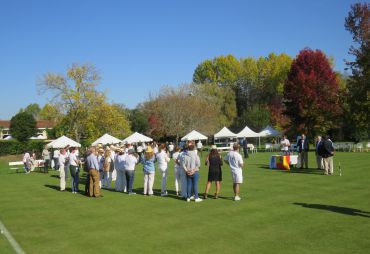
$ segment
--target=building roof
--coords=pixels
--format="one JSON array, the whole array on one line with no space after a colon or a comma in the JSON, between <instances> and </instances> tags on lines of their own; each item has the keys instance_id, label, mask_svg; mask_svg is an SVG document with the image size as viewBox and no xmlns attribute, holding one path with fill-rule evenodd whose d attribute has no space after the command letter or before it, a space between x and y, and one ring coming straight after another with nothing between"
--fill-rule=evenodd
<instances>
[{"instance_id":1,"label":"building roof","mask_svg":"<svg viewBox=\"0 0 370 254\"><path fill-rule=\"evenodd\" d=\"M53 121L47 120L38 120L36 124L36 128L40 129L53 128L55 125ZM10 127L10 120L0 120L0 126L1 126L6 129L9 129Z\"/></svg>"}]
</instances>

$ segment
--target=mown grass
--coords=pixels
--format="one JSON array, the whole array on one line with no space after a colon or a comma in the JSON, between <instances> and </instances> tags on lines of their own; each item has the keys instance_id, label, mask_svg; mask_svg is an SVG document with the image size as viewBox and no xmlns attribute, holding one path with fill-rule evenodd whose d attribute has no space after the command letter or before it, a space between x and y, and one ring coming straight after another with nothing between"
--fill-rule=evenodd
<instances>
[{"instance_id":1,"label":"mown grass","mask_svg":"<svg viewBox=\"0 0 370 254\"><path fill-rule=\"evenodd\" d=\"M59 184L56 171L48 174L34 173L27 175L9 171L5 160L0 161L0 219L27 253L277 253L368 253L370 246L370 153L337 153L334 160L336 172L334 176L324 176L321 171L313 169L288 172L267 169L270 153L258 153L251 156L246 162L241 202L232 201L232 185L228 166L223 166L222 199L208 199L201 203L187 203L173 195L174 186L172 164L168 184L171 195L167 197L149 197L141 195L129 196L125 194L103 190L103 199L93 199L67 192L62 193L57 190ZM142 189L142 168L139 164L134 184L139 194ZM13 253L3 235L0 239L0 253ZM202 165L199 189L203 192L207 178L207 169ZM309 153L310 165L314 169L314 153ZM158 193L160 186L159 173L154 183ZM339 177L337 168L340 161L344 173Z\"/></svg>"}]
</instances>

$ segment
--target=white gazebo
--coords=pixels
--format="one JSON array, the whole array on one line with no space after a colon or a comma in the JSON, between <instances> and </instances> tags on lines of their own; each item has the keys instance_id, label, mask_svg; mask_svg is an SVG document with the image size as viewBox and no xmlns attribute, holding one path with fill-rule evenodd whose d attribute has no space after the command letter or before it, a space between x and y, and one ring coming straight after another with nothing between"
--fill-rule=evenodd
<instances>
[{"instance_id":1,"label":"white gazebo","mask_svg":"<svg viewBox=\"0 0 370 254\"><path fill-rule=\"evenodd\" d=\"M153 139L142 134L137 132L136 132L131 135L123 140L121 141L124 143L130 143L130 144L134 143L145 142L149 142L153 141Z\"/></svg>"},{"instance_id":2,"label":"white gazebo","mask_svg":"<svg viewBox=\"0 0 370 254\"><path fill-rule=\"evenodd\" d=\"M259 137L259 133L257 133L252 130L247 126L245 126L245 128L237 134L237 137L240 138L246 138L255 137Z\"/></svg>"},{"instance_id":3,"label":"white gazebo","mask_svg":"<svg viewBox=\"0 0 370 254\"><path fill-rule=\"evenodd\" d=\"M208 139L207 136L204 135L195 130L192 131L183 137L182 136L181 141L200 140L206 140Z\"/></svg>"},{"instance_id":4,"label":"white gazebo","mask_svg":"<svg viewBox=\"0 0 370 254\"><path fill-rule=\"evenodd\" d=\"M92 143L92 146L95 146L99 144L105 145L110 144L117 144L121 142L121 140L110 135L106 133L107 134L105 134Z\"/></svg>"},{"instance_id":5,"label":"white gazebo","mask_svg":"<svg viewBox=\"0 0 370 254\"><path fill-rule=\"evenodd\" d=\"M274 137L282 135L280 134L282 133L277 130L268 125L268 126L265 127L262 131L258 133L260 136L261 137Z\"/></svg>"},{"instance_id":6,"label":"white gazebo","mask_svg":"<svg viewBox=\"0 0 370 254\"><path fill-rule=\"evenodd\" d=\"M214 137L215 139L226 138L236 138L237 136L236 134L230 131L227 127L223 127L220 131L215 134L214 133Z\"/></svg>"},{"instance_id":7,"label":"white gazebo","mask_svg":"<svg viewBox=\"0 0 370 254\"><path fill-rule=\"evenodd\" d=\"M65 136L62 136L48 144L47 147L56 149L60 148L64 148L69 145L71 147L81 147L81 144Z\"/></svg>"}]
</instances>

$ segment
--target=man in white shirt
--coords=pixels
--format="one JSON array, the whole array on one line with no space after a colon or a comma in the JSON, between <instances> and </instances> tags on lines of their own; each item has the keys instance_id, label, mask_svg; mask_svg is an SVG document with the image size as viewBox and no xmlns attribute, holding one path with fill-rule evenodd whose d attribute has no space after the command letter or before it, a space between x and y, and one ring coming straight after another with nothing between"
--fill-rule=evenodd
<instances>
[{"instance_id":1,"label":"man in white shirt","mask_svg":"<svg viewBox=\"0 0 370 254\"><path fill-rule=\"evenodd\" d=\"M170 158L172 158L173 157L174 149L175 148L173 143L171 141L168 146L168 150L170 154Z\"/></svg>"},{"instance_id":2,"label":"man in white shirt","mask_svg":"<svg viewBox=\"0 0 370 254\"><path fill-rule=\"evenodd\" d=\"M29 153L27 152L26 152L23 157L23 160L25 172L26 174L30 173L30 160L31 158Z\"/></svg>"},{"instance_id":3,"label":"man in white shirt","mask_svg":"<svg viewBox=\"0 0 370 254\"><path fill-rule=\"evenodd\" d=\"M136 193L132 191L133 187L134 178L135 172L135 166L138 162L138 160L137 155L136 157L133 149L130 149L124 160L125 177L127 189L129 195L136 194Z\"/></svg>"},{"instance_id":4,"label":"man in white shirt","mask_svg":"<svg viewBox=\"0 0 370 254\"><path fill-rule=\"evenodd\" d=\"M60 153L59 149L55 149L57 150L54 150L53 155L54 164L54 168L55 170L59 170L59 157Z\"/></svg>"},{"instance_id":5,"label":"man in white shirt","mask_svg":"<svg viewBox=\"0 0 370 254\"><path fill-rule=\"evenodd\" d=\"M158 163L158 167L160 170L162 175L161 188L161 196L167 196L167 191L166 186L167 178L168 170L167 172L168 163L170 160L170 159L166 151L166 145L164 144L163 143L160 147L160 152L156 154L156 158Z\"/></svg>"},{"instance_id":6,"label":"man in white shirt","mask_svg":"<svg viewBox=\"0 0 370 254\"><path fill-rule=\"evenodd\" d=\"M228 153L225 157L224 160L230 167L233 180L233 188L235 196L234 199L235 201L239 201L241 200L240 195L240 184L243 183L243 174L242 176L243 161L242 157L239 152L239 144L235 143L233 146L233 150L229 152Z\"/></svg>"},{"instance_id":7,"label":"man in white shirt","mask_svg":"<svg viewBox=\"0 0 370 254\"><path fill-rule=\"evenodd\" d=\"M200 154L201 156L202 154L202 150L203 146L201 140L199 140L197 144L197 150Z\"/></svg>"},{"instance_id":8,"label":"man in white shirt","mask_svg":"<svg viewBox=\"0 0 370 254\"><path fill-rule=\"evenodd\" d=\"M283 154L283 155L287 155L289 154L289 150L290 144L289 140L288 140L286 135L284 135L282 140L281 141L281 150Z\"/></svg>"},{"instance_id":9,"label":"man in white shirt","mask_svg":"<svg viewBox=\"0 0 370 254\"><path fill-rule=\"evenodd\" d=\"M78 186L79 182L79 161L77 155L77 148L72 148L72 151L70 152L69 159L69 167L72 180L72 193L76 194L79 190Z\"/></svg>"}]
</instances>

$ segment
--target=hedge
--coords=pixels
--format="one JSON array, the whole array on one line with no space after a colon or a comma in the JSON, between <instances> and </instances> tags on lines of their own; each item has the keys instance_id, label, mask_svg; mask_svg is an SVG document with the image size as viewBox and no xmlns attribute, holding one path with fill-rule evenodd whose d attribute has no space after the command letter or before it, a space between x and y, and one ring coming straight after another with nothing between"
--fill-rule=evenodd
<instances>
[{"instance_id":1,"label":"hedge","mask_svg":"<svg viewBox=\"0 0 370 254\"><path fill-rule=\"evenodd\" d=\"M1 141L0 142L0 156L7 155L12 155L21 154L25 152L25 151L29 151L30 152L34 150L37 154L41 153L45 145L45 141L34 140L26 142L21 142L13 140L3 140Z\"/></svg>"}]
</instances>

